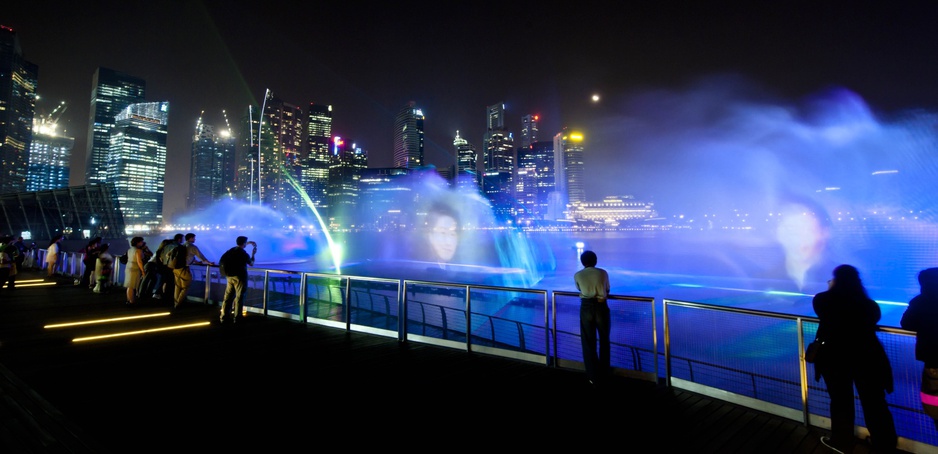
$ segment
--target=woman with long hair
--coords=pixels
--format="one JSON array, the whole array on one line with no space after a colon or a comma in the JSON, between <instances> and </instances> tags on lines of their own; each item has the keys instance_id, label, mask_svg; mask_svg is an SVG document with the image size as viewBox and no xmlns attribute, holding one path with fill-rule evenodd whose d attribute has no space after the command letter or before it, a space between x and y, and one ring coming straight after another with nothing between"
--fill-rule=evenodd
<instances>
[{"instance_id":1,"label":"woman with long hair","mask_svg":"<svg viewBox=\"0 0 938 454\"><path fill-rule=\"evenodd\" d=\"M897 445L897 436L893 418L887 405L886 394L893 391L893 380L890 362L883 347L876 334L881 311L877 303L869 297L856 268L850 265L839 265L833 271L833 278L828 283L829 289L816 295L813 300L813 308L819 319L817 338L823 342L822 350L814 366L823 378L830 398L831 437L822 437L822 442L838 452L851 452L855 443L855 418L854 385L859 396L873 448L878 452L894 452Z\"/></svg>"}]
</instances>

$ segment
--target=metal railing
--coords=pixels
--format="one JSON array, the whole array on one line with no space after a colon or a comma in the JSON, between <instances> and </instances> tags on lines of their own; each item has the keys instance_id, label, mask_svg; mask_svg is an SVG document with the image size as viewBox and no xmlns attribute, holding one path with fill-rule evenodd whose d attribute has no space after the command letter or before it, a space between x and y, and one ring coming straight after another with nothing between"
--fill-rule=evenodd
<instances>
[{"instance_id":1,"label":"metal railing","mask_svg":"<svg viewBox=\"0 0 938 454\"><path fill-rule=\"evenodd\" d=\"M413 280L404 280L256 268L250 268L243 310L258 314L396 338L402 342L419 342L529 361L561 368L583 370L579 331L579 300L578 293ZM815 381L814 365L804 362L805 339L813 339L818 322L816 318L666 299L619 295L610 295L612 365L616 374L660 382L819 427L830 428L829 399L822 382ZM909 452L938 452L938 434L931 419L922 411L918 390L922 364L914 360L914 333L882 326L878 333L893 366L895 391L887 396L900 439L900 447ZM193 280L187 299L215 305L223 298L225 282L213 265L191 265ZM62 275L81 276L80 253L64 253L59 263ZM858 436L868 436L862 412L858 405ZM122 283L123 266L115 265L112 282ZM36 258L41 267L43 249ZM665 349L659 353L659 340Z\"/></svg>"}]
</instances>

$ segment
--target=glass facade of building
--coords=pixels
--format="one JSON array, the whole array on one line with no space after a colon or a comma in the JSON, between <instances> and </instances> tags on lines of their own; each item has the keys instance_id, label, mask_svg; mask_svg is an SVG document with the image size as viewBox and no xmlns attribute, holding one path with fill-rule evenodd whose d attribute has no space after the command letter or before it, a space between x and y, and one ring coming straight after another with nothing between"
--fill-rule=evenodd
<instances>
[{"instance_id":1,"label":"glass facade of building","mask_svg":"<svg viewBox=\"0 0 938 454\"><path fill-rule=\"evenodd\" d=\"M186 174L179 178L174 175L166 175L166 144L169 108L169 102L134 103L128 106L116 116L116 124L110 135L111 144L107 161L106 174L110 176L107 181L113 185L128 233L144 232L156 230L162 222L163 199L165 180L169 179L173 184L185 184Z\"/></svg>"},{"instance_id":2,"label":"glass facade of building","mask_svg":"<svg viewBox=\"0 0 938 454\"><path fill-rule=\"evenodd\" d=\"M12 28L0 25L0 193L21 192L27 188L28 162L27 155L30 147L32 122L34 117L38 74L38 66L24 59L18 36Z\"/></svg>"},{"instance_id":3,"label":"glass facade of building","mask_svg":"<svg viewBox=\"0 0 938 454\"><path fill-rule=\"evenodd\" d=\"M115 125L115 117L130 104L145 102L145 80L107 68L99 67L93 75L89 123L86 152L86 182L90 184L107 182L108 157L111 145L110 134Z\"/></svg>"}]
</instances>

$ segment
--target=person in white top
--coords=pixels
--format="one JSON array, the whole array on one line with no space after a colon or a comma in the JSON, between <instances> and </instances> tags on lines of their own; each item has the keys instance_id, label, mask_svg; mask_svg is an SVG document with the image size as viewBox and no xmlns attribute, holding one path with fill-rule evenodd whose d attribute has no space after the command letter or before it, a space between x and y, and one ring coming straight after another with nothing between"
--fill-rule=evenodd
<instances>
[{"instance_id":1,"label":"person in white top","mask_svg":"<svg viewBox=\"0 0 938 454\"><path fill-rule=\"evenodd\" d=\"M593 251L584 251L581 255L580 260L584 268L574 274L574 278L577 288L580 292L581 305L580 310L580 320L581 340L584 364L590 383L595 386L601 385L611 376L611 352L610 337L611 327L610 312L607 302L610 286L608 274L604 269L596 267L597 257ZM599 345L599 352L597 356L597 340Z\"/></svg>"},{"instance_id":2,"label":"person in white top","mask_svg":"<svg viewBox=\"0 0 938 454\"><path fill-rule=\"evenodd\" d=\"M57 234L51 241L46 253L47 273L47 277L50 278L54 276L55 268L60 250L59 244L63 238L63 234Z\"/></svg>"}]
</instances>

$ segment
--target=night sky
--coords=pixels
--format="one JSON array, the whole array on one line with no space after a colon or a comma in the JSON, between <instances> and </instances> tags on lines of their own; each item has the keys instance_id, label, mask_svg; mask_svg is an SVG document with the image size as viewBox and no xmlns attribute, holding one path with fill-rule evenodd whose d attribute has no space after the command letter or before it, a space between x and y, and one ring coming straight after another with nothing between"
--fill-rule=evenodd
<instances>
[{"instance_id":1,"label":"night sky","mask_svg":"<svg viewBox=\"0 0 938 454\"><path fill-rule=\"evenodd\" d=\"M642 166L666 168L686 159L669 153L666 145L647 146L650 136L713 135L714 125L739 117L719 110L741 104L760 114L781 110L805 118L833 92L882 119L916 109L935 110L938 97L938 3L921 1L789 2L501 2L255 1L50 2L37 1L7 2L0 14L0 23L16 29L26 58L39 66L38 114L47 114L63 99L68 106L59 126L77 140L73 152L71 185L83 184L92 73L100 65L146 79L148 101L169 101L171 107L164 214L171 217L184 208L187 179L175 180L177 166L188 176L190 142L201 111L205 122L222 125L222 109L234 127L248 104L259 104L266 89L305 110L310 102L334 105L334 134L354 141L368 152L370 167L390 167L393 117L403 104L413 99L426 113L426 161L441 166L451 164L455 131L480 148L487 105L506 102L509 130L519 132L521 115L541 114L539 140L548 140L563 127L580 128L587 137L588 198L629 193L657 201L659 208L678 205L653 183L675 175L645 176Z\"/></svg>"}]
</instances>

